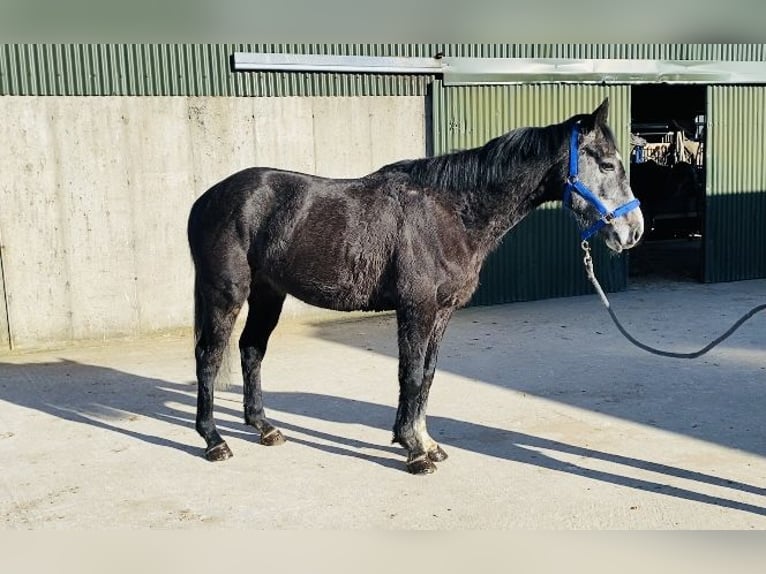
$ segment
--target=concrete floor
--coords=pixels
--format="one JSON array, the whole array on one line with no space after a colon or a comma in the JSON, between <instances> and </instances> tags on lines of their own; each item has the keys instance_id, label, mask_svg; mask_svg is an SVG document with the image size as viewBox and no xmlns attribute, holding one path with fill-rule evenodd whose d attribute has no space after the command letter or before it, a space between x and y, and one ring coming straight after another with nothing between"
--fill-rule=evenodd
<instances>
[{"instance_id":1,"label":"concrete floor","mask_svg":"<svg viewBox=\"0 0 766 574\"><path fill-rule=\"evenodd\" d=\"M16 528L218 527L389 529L766 529L766 316L756 316L719 348L697 361L664 360L633 348L619 336L595 296L586 296L459 311L447 331L429 407L429 430L451 455L432 476L416 477L406 474L402 450L389 444L397 397L395 323L391 316L305 325L283 324L276 330L264 368L267 410L289 439L285 446L266 448L241 422L241 388L235 368L230 389L217 394L216 418L235 455L230 461L213 464L202 459L203 443L194 430L195 383L190 337L170 336L0 357L0 526ZM766 280L724 284L666 283L642 284L612 297L616 310L642 341L679 350L694 350L728 327L741 313L766 300Z\"/></svg>"}]
</instances>

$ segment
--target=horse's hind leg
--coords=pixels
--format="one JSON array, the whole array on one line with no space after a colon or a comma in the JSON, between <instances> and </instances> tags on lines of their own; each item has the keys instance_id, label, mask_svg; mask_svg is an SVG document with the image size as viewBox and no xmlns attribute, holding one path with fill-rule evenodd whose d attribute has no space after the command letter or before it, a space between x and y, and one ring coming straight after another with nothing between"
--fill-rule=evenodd
<instances>
[{"instance_id":1,"label":"horse's hind leg","mask_svg":"<svg viewBox=\"0 0 766 574\"><path fill-rule=\"evenodd\" d=\"M261 434L260 443L269 446L283 444L285 439L281 432L268 421L264 412L261 382L261 364L265 355L270 335L277 324L286 295L277 291L266 283L253 283L249 300L249 310L246 324L240 338L239 344L244 384L244 399L245 422L258 430Z\"/></svg>"},{"instance_id":2,"label":"horse's hind leg","mask_svg":"<svg viewBox=\"0 0 766 574\"><path fill-rule=\"evenodd\" d=\"M247 284L243 282L227 282L226 287L203 285L198 276L195 286L195 354L197 370L198 390L196 429L206 442L207 446L204 457L211 461L220 461L232 457L232 452L217 430L213 415L214 385L227 348L235 320L247 294Z\"/></svg>"}]
</instances>

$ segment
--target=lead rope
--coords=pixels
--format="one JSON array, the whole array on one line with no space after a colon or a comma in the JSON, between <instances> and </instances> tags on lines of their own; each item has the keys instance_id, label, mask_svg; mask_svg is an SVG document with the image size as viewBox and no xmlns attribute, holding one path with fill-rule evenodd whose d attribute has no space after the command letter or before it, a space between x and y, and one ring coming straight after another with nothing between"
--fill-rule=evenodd
<instances>
[{"instance_id":1,"label":"lead rope","mask_svg":"<svg viewBox=\"0 0 766 574\"><path fill-rule=\"evenodd\" d=\"M588 278L591 282L613 321L618 329L626 339L639 348L653 354L665 357L685 359L693 359L702 356L718 345L730 336L743 324L755 314L766 309L766 304L756 306L740 318L723 334L696 352L682 353L666 351L649 346L637 340L624 328L615 314L606 295L595 276L589 241L582 241L581 246L585 254L583 260Z\"/></svg>"}]
</instances>

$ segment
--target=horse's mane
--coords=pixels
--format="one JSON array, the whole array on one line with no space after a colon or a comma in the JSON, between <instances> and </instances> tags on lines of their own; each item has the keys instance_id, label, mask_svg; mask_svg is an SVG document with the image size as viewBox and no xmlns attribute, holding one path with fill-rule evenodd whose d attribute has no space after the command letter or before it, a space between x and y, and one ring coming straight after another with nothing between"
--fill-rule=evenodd
<instances>
[{"instance_id":1,"label":"horse's mane","mask_svg":"<svg viewBox=\"0 0 766 574\"><path fill-rule=\"evenodd\" d=\"M422 159L400 161L384 167L379 171L394 171L407 174L413 183L420 186L451 191L462 191L482 189L491 190L505 182L513 175L517 176L521 165L527 165L532 158L547 157L556 161L561 151L562 142L568 138L574 123L588 118L588 114L576 115L565 122L542 127L525 127L512 130L487 142L483 146ZM608 141L614 143L614 135L605 125L602 130Z\"/></svg>"},{"instance_id":2,"label":"horse's mane","mask_svg":"<svg viewBox=\"0 0 766 574\"><path fill-rule=\"evenodd\" d=\"M557 158L560 152L563 139L567 137L572 124L577 118L573 118L566 122L543 127L527 127L515 129L491 140L482 146L428 158L401 161L384 167L380 171L395 171L407 173L414 184L425 187L455 191L462 191L476 189L491 189L504 182L525 163L534 158L541 157Z\"/></svg>"}]
</instances>

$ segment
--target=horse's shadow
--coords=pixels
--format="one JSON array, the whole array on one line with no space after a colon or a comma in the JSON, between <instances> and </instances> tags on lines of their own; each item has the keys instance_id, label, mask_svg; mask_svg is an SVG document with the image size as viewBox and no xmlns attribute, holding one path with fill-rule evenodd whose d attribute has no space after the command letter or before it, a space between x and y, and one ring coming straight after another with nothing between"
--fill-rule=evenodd
<instances>
[{"instance_id":1,"label":"horse's shadow","mask_svg":"<svg viewBox=\"0 0 766 574\"><path fill-rule=\"evenodd\" d=\"M733 358L712 354L694 361L674 362L635 350L620 337L609 335L597 299L582 300L583 314L575 316L579 323L570 323L558 316L559 308L572 304L565 300L549 300L519 308L515 306L475 307L456 315L451 323L460 336L452 336L449 328L440 352L435 384L437 394L441 392L440 373L449 373L497 387L546 399L577 408L765 457L766 438L763 414L764 367L752 359L762 360L763 352L757 339L748 339L745 331L729 343L737 345ZM313 326L312 337L350 348L370 350L393 359L397 358L395 317L346 323L342 329L330 322L318 322ZM515 348L515 344L527 336L539 342ZM524 352L533 358L521 362ZM381 340L380 332L389 336Z\"/></svg>"},{"instance_id":2,"label":"horse's shadow","mask_svg":"<svg viewBox=\"0 0 766 574\"><path fill-rule=\"evenodd\" d=\"M108 368L63 361L43 364L0 364L0 400L67 420L114 432L150 444L174 449L193 456L202 456L202 447L194 429L195 386L139 376ZM502 460L529 465L625 487L766 516L765 507L630 476L637 470L755 495L766 495L766 488L677 467L573 445L528 434L441 416L429 416L429 427L442 444ZM347 456L364 459L391 469L404 469L403 451L397 447L336 435L293 423L283 418L295 415L338 423L363 424L388 431L395 415L394 407L336 396L302 392L265 392L265 402L274 422L286 432L289 441L339 456ZM219 401L216 408L220 428L229 436L234 435L257 442L257 435L241 422L241 411L231 403ZM140 417L148 417L172 425L172 435L179 435L180 429L188 430L181 440L141 432L141 425L130 423ZM606 462L625 467L626 473L609 472L566 461L566 457Z\"/></svg>"},{"instance_id":3,"label":"horse's shadow","mask_svg":"<svg viewBox=\"0 0 766 574\"><path fill-rule=\"evenodd\" d=\"M148 417L187 425L188 419L173 404L192 405L194 387L136 375L109 368L84 364L68 360L61 360L57 362L20 364L14 363L0 363L0 400L67 420L118 433L154 445L172 448L191 454L197 454L197 449L181 442L136 430L131 422L140 417ZM56 441L55 435L48 440Z\"/></svg>"}]
</instances>

